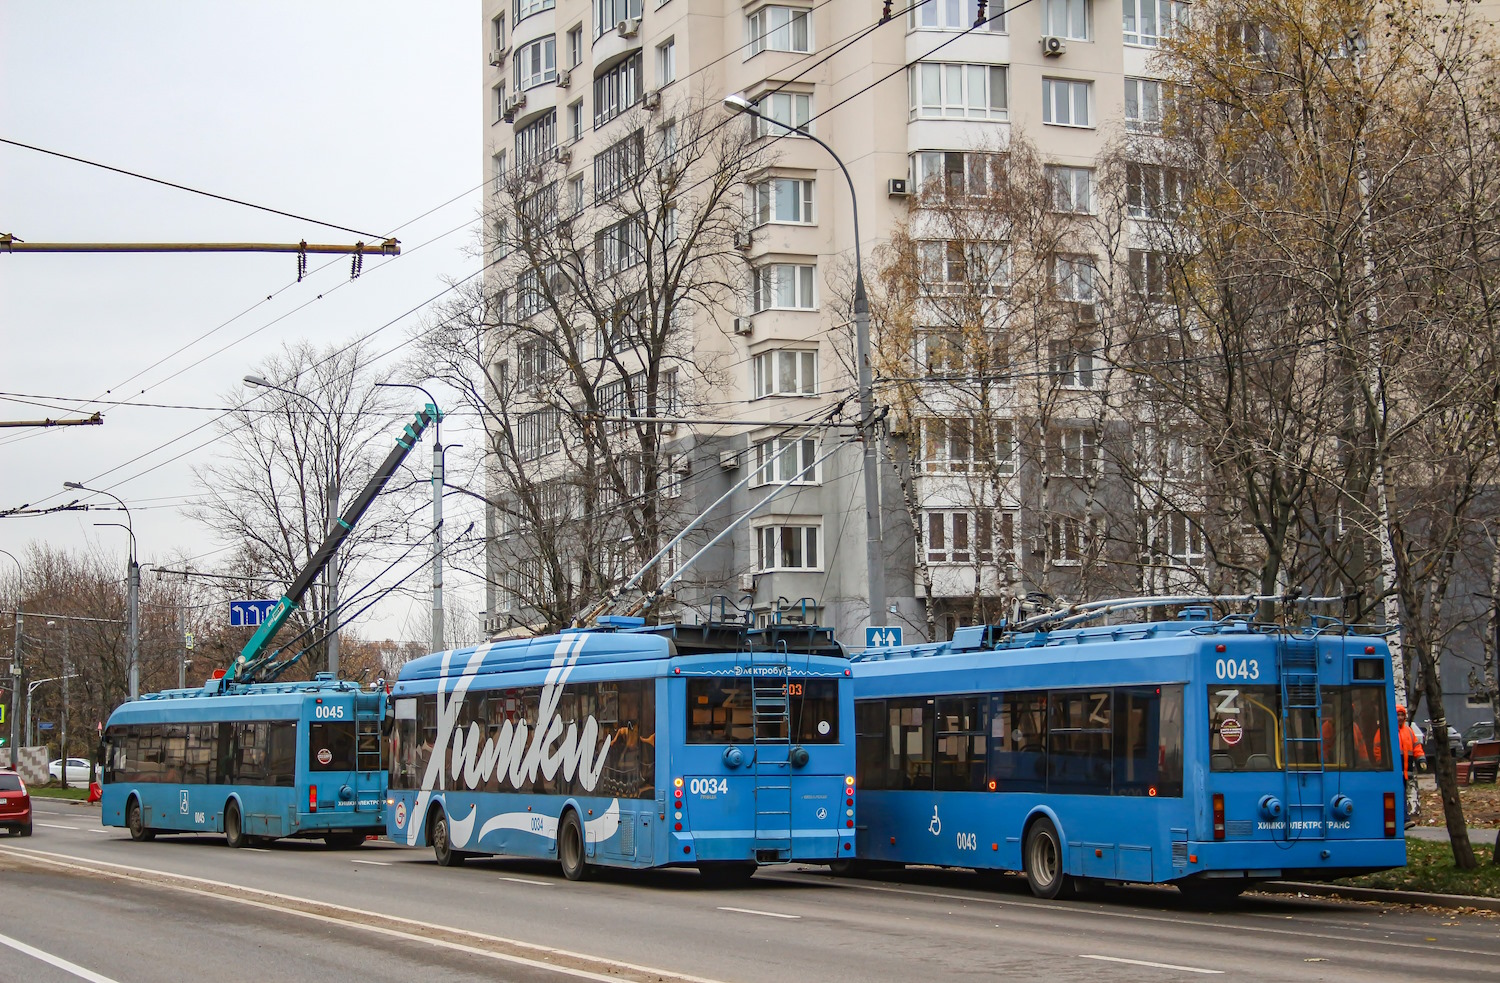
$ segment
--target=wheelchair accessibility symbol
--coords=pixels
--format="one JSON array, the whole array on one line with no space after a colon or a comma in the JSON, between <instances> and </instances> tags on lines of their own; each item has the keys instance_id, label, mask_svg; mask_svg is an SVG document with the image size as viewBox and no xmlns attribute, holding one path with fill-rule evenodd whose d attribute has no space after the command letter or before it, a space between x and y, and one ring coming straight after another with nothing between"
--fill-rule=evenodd
<instances>
[{"instance_id":1,"label":"wheelchair accessibility symbol","mask_svg":"<svg viewBox=\"0 0 1500 983\"><path fill-rule=\"evenodd\" d=\"M827 818L828 813L826 808L821 807L816 810L816 818L819 820L823 820Z\"/></svg>"},{"instance_id":2,"label":"wheelchair accessibility symbol","mask_svg":"<svg viewBox=\"0 0 1500 983\"><path fill-rule=\"evenodd\" d=\"M934 809L934 814L929 824L929 832L936 836L941 833L941 822L938 813L938 808L935 804Z\"/></svg>"}]
</instances>

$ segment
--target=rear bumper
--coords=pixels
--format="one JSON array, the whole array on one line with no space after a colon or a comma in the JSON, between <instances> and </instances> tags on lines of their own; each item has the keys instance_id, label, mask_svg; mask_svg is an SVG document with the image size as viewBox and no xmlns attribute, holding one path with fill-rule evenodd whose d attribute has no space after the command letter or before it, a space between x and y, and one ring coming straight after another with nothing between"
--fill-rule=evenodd
<instances>
[{"instance_id":1,"label":"rear bumper","mask_svg":"<svg viewBox=\"0 0 1500 983\"><path fill-rule=\"evenodd\" d=\"M1256 879L1291 879L1320 881L1400 867L1406 865L1406 846L1404 837L1373 839L1307 839L1296 841L1188 841L1189 864L1174 871L1174 878L1194 875L1206 878L1237 877Z\"/></svg>"}]
</instances>

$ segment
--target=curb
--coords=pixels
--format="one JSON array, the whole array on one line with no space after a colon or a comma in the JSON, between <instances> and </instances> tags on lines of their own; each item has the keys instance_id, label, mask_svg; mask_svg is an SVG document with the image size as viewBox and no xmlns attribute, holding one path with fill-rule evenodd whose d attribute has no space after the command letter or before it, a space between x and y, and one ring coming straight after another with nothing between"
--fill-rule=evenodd
<instances>
[{"instance_id":1,"label":"curb","mask_svg":"<svg viewBox=\"0 0 1500 983\"><path fill-rule=\"evenodd\" d=\"M1299 882L1271 881L1255 886L1253 890L1284 894L1293 893L1324 897L1339 897L1356 900L1453 908L1470 908L1500 912L1500 898L1441 894Z\"/></svg>"}]
</instances>

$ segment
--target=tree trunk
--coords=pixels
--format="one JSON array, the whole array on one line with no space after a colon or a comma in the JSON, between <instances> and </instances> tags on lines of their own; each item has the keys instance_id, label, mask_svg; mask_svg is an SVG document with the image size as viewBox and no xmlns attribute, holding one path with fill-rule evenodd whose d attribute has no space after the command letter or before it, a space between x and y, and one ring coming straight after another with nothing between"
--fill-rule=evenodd
<instances>
[{"instance_id":1,"label":"tree trunk","mask_svg":"<svg viewBox=\"0 0 1500 983\"><path fill-rule=\"evenodd\" d=\"M1413 645L1421 666L1425 691L1430 711L1430 728L1439 738L1435 743L1435 771L1447 829L1456 866L1465 870L1475 869L1478 864L1468 833L1467 825L1459 797L1455 762L1449 746L1440 675L1436 664L1437 658L1429 639L1422 639Z\"/></svg>"}]
</instances>

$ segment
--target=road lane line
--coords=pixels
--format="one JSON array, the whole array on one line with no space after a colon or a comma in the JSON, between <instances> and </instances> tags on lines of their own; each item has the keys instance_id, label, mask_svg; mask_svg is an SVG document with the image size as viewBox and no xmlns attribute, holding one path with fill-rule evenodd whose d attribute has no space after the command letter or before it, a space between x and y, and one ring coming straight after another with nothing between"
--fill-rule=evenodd
<instances>
[{"instance_id":1,"label":"road lane line","mask_svg":"<svg viewBox=\"0 0 1500 983\"><path fill-rule=\"evenodd\" d=\"M90 828L89 832L104 834L108 834L110 830L103 828Z\"/></svg>"},{"instance_id":2,"label":"road lane line","mask_svg":"<svg viewBox=\"0 0 1500 983\"><path fill-rule=\"evenodd\" d=\"M729 912L742 913L768 917L797 920L802 917L797 915L725 906L718 906L717 910Z\"/></svg>"},{"instance_id":3,"label":"road lane line","mask_svg":"<svg viewBox=\"0 0 1500 983\"><path fill-rule=\"evenodd\" d=\"M37 822L36 825L43 827L76 831L80 829L79 827L67 825L55 824L51 823Z\"/></svg>"},{"instance_id":4,"label":"road lane line","mask_svg":"<svg viewBox=\"0 0 1500 983\"><path fill-rule=\"evenodd\" d=\"M0 943L26 955L92 983L118 983L113 979L93 972L81 966L6 936L0 934Z\"/></svg>"},{"instance_id":5,"label":"road lane line","mask_svg":"<svg viewBox=\"0 0 1500 983\"><path fill-rule=\"evenodd\" d=\"M105 873L149 886L313 920L344 928L352 928L540 969L607 983L620 983L622 970L652 979L698 983L724 983L716 979L496 935L227 882L65 854L2 845L0 852L55 867L97 875ZM350 920L348 915L360 915L417 930L440 931L536 953L541 958L535 959L470 946L442 939ZM549 956L609 966L617 971L612 975L602 975L541 960ZM333 917L288 906L222 893L227 890L288 903L306 905L341 913L344 917ZM188 883L204 887L187 887Z\"/></svg>"},{"instance_id":6,"label":"road lane line","mask_svg":"<svg viewBox=\"0 0 1500 983\"><path fill-rule=\"evenodd\" d=\"M351 863L358 864L384 866L388 866L393 865L389 862L386 862L354 859L350 861Z\"/></svg>"},{"instance_id":7,"label":"road lane line","mask_svg":"<svg viewBox=\"0 0 1500 983\"><path fill-rule=\"evenodd\" d=\"M240 849L244 852L258 852L267 853L271 852L269 849L256 847L243 847Z\"/></svg>"},{"instance_id":8,"label":"road lane line","mask_svg":"<svg viewBox=\"0 0 1500 983\"><path fill-rule=\"evenodd\" d=\"M499 876L499 880L535 886L553 886L551 882L540 881L510 876Z\"/></svg>"},{"instance_id":9,"label":"road lane line","mask_svg":"<svg viewBox=\"0 0 1500 983\"><path fill-rule=\"evenodd\" d=\"M1185 966L1102 955L1080 954L1080 958L1132 965L1152 968L1210 975L1223 975L1224 971L1211 969Z\"/></svg>"}]
</instances>

